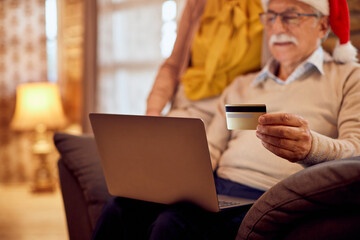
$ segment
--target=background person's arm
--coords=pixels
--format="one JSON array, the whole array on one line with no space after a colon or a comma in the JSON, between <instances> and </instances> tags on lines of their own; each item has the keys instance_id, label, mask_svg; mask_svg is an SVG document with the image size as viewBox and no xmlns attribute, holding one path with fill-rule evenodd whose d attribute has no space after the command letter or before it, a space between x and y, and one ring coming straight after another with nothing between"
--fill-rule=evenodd
<instances>
[{"instance_id":1,"label":"background person's arm","mask_svg":"<svg viewBox=\"0 0 360 240\"><path fill-rule=\"evenodd\" d=\"M168 59L161 65L151 91L148 97L146 114L151 115L160 115L165 106L173 97L183 73L189 65L191 45L195 34L198 28L199 21L206 4L206 0L188 0L179 23L177 36L172 53Z\"/></svg>"}]
</instances>

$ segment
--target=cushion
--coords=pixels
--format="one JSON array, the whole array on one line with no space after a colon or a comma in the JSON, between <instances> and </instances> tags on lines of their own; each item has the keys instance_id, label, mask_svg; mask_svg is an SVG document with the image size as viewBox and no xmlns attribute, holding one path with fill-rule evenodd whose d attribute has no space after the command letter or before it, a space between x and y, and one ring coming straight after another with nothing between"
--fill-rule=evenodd
<instances>
[{"instance_id":1,"label":"cushion","mask_svg":"<svg viewBox=\"0 0 360 240\"><path fill-rule=\"evenodd\" d=\"M99 157L96 144L93 135L84 135L78 136L62 133L56 133L54 136L54 143L59 152L64 163L68 169L72 172L73 176L77 179L86 201L88 205L88 214L89 214L92 226L94 228L104 203L110 198L110 194L108 192Z\"/></svg>"},{"instance_id":2,"label":"cushion","mask_svg":"<svg viewBox=\"0 0 360 240\"><path fill-rule=\"evenodd\" d=\"M274 186L262 195L249 210L240 227L236 239L283 239L289 228L296 227L302 218L305 218L312 214L316 217L320 214L329 214L322 219L328 219L332 214L337 215L359 211L360 199L360 157L357 157L348 159L332 161L312 166L301 171L285 179ZM331 228L326 231L338 230L338 229ZM323 222L320 217L318 223ZM359 212L354 216L360 216Z\"/></svg>"}]
</instances>

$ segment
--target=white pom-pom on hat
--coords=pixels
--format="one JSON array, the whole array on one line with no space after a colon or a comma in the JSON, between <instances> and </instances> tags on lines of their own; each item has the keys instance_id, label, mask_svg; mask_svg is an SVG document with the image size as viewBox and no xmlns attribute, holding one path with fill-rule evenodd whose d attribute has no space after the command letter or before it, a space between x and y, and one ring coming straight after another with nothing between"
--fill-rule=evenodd
<instances>
[{"instance_id":1,"label":"white pom-pom on hat","mask_svg":"<svg viewBox=\"0 0 360 240\"><path fill-rule=\"evenodd\" d=\"M333 58L338 62L346 63L351 61L356 62L358 61L356 57L357 55L357 49L348 41L347 43L343 44L339 44L339 41L338 41L336 46L333 51Z\"/></svg>"}]
</instances>

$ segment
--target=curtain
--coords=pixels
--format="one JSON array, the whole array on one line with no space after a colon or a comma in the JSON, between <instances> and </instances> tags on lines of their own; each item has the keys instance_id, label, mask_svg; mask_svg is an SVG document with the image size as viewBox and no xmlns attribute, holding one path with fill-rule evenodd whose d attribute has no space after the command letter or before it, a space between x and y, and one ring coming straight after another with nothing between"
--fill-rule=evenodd
<instances>
[{"instance_id":1,"label":"curtain","mask_svg":"<svg viewBox=\"0 0 360 240\"><path fill-rule=\"evenodd\" d=\"M84 104L83 101L83 87L85 83L84 76L85 51L84 47L85 35L85 10L88 5L97 1L95 0L57 0L58 14L58 82L62 94L64 110L65 111L69 126L81 124L82 115L81 112ZM95 56L90 56L86 55L92 59L96 59ZM90 38L94 42L94 38Z\"/></svg>"},{"instance_id":2,"label":"curtain","mask_svg":"<svg viewBox=\"0 0 360 240\"><path fill-rule=\"evenodd\" d=\"M90 1L84 1L84 12L85 18L84 25L84 43L83 47L84 51L84 56L83 81L82 88L83 96L82 98L83 102L81 118L81 123L83 132L87 133L91 132L91 128L88 116L90 112L95 112L95 104L97 100L96 95L97 64L97 40L98 38L97 33L98 29L97 16L97 5L96 0Z\"/></svg>"}]
</instances>

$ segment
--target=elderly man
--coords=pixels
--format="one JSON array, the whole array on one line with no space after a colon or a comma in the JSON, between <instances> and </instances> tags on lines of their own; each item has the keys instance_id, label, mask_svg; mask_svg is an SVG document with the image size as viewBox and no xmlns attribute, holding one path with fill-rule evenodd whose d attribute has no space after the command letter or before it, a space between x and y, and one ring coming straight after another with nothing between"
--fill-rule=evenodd
<instances>
[{"instance_id":1,"label":"elderly man","mask_svg":"<svg viewBox=\"0 0 360 240\"><path fill-rule=\"evenodd\" d=\"M225 91L219 100L217 112L208 130L208 139L214 172L216 173L216 185L218 193L257 198L265 191L283 179L307 166L327 161L335 160L360 154L360 67L354 63L356 52L349 42L349 19L346 1L324 0L264 0L263 4L265 12L260 16L266 30L269 47L273 57L260 73L239 77ZM235 209L219 213L208 213L194 206L183 204L167 206L127 199L117 198L106 206L93 238L102 239L116 238L133 239L234 239L244 214L244 209ZM257 131L227 131L224 105L230 103L265 103L269 113L260 116ZM332 58L322 50L320 43L327 35L331 24L332 31L340 38L340 44L335 50Z\"/></svg>"}]
</instances>

